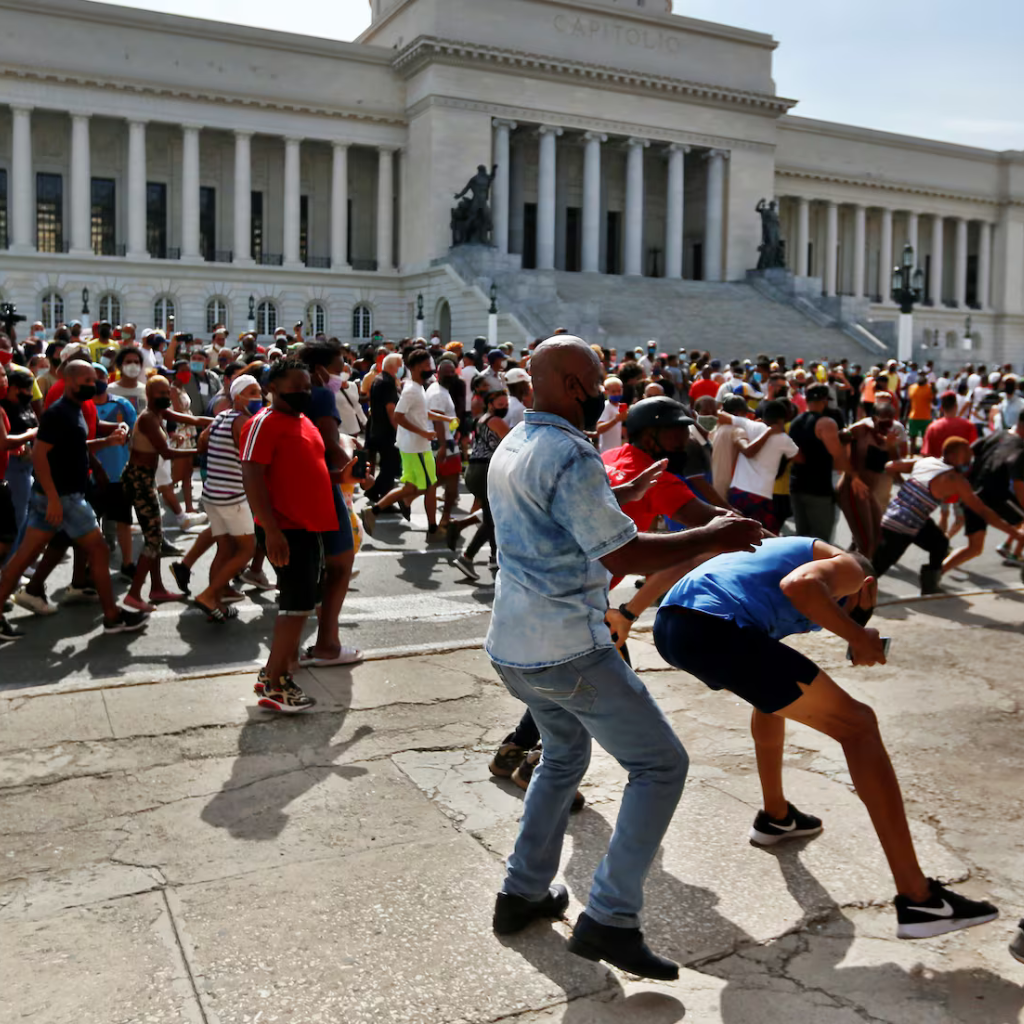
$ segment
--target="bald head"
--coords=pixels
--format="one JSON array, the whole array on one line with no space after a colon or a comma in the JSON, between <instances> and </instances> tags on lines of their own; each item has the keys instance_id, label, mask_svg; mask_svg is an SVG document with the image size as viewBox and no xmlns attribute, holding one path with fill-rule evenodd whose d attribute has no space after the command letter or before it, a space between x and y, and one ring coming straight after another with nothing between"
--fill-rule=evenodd
<instances>
[{"instance_id":1,"label":"bald head","mask_svg":"<svg viewBox=\"0 0 1024 1024\"><path fill-rule=\"evenodd\" d=\"M67 384L73 386L80 381L85 382L86 378L95 377L95 371L91 363L75 359L67 363L64 369L64 377Z\"/></svg>"},{"instance_id":2,"label":"bald head","mask_svg":"<svg viewBox=\"0 0 1024 1024\"><path fill-rule=\"evenodd\" d=\"M401 355L397 353L390 353L383 360L381 370L393 376L397 376L403 365L403 360Z\"/></svg>"},{"instance_id":3,"label":"bald head","mask_svg":"<svg viewBox=\"0 0 1024 1024\"><path fill-rule=\"evenodd\" d=\"M603 373L602 365L596 354L584 340L570 335L561 335L543 342L535 351L531 361L531 369L535 410L555 414L582 428L584 424L584 403L589 399L593 401L601 399L600 384Z\"/></svg>"}]
</instances>

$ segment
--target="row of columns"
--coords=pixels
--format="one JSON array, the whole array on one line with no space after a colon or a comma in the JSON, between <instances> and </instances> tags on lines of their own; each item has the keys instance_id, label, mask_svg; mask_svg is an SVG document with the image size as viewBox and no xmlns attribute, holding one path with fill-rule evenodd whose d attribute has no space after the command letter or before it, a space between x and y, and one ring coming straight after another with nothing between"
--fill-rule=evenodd
<instances>
[{"instance_id":1,"label":"row of columns","mask_svg":"<svg viewBox=\"0 0 1024 1024\"><path fill-rule=\"evenodd\" d=\"M537 129L538 147L537 245L536 260L537 269L555 268L557 139L564 134L561 127L541 124ZM598 272L600 259L602 147L609 137L599 132L583 133L583 188L580 268L585 272ZM624 274L640 276L643 272L643 240L645 197L644 152L651 144L650 140L633 137L626 139L626 191L624 223ZM722 281L726 150L706 151L707 173L704 255L704 278L709 281ZM664 249L666 278L682 278L685 171L684 157L690 147L673 143L666 148L668 164ZM510 133L518 127L515 121L494 119L494 160L498 167L493 186L494 243L500 253L508 253L510 185L509 181Z\"/></svg>"},{"instance_id":2,"label":"row of columns","mask_svg":"<svg viewBox=\"0 0 1024 1024\"><path fill-rule=\"evenodd\" d=\"M32 106L12 106L11 221L11 252L24 253L35 251L34 224L35 205L31 125ZM72 255L91 255L91 205L90 114L71 113L69 249ZM128 123L127 194L127 257L133 260L148 259L146 235L147 201L146 121L131 119ZM200 263L200 124L183 124L181 166L181 260ZM251 131L235 130L233 259L235 263L251 264ZM332 142L330 249L332 268L339 270L349 269L346 250L348 229L348 142ZM301 137L284 138L284 266L300 267ZM377 231L376 248L378 269L391 269L394 261L393 228L394 155L398 147L379 146Z\"/></svg>"},{"instance_id":3,"label":"row of columns","mask_svg":"<svg viewBox=\"0 0 1024 1024\"><path fill-rule=\"evenodd\" d=\"M836 296L838 288L839 209L837 202L824 200L826 216L826 238L823 287L825 295ZM867 295L866 269L867 249L867 207L854 205L853 271L853 296L861 299ZM953 299L957 307L966 307L967 298L968 219L953 218L956 224ZM900 258L893 252L893 208L880 208L880 247L882 258L879 287L884 301L888 301L888 275ZM991 270L992 224L986 221L980 221L977 292L979 305L986 309L989 305ZM932 302L941 306L944 260L944 216L931 214ZM798 276L808 276L808 246L810 239L810 199L797 196L797 233L794 269ZM919 243L920 217L916 211L907 211L906 240L914 249L917 265L923 265Z\"/></svg>"}]
</instances>

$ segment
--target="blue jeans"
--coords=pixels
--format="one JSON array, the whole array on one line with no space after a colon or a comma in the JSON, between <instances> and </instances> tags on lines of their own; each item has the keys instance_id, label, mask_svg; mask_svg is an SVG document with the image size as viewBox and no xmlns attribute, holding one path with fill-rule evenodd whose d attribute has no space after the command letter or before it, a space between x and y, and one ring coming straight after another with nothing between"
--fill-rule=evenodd
<instances>
[{"instance_id":1,"label":"blue jeans","mask_svg":"<svg viewBox=\"0 0 1024 1024\"><path fill-rule=\"evenodd\" d=\"M503 892L535 900L544 898L558 869L572 800L589 764L592 737L629 772L614 833L606 853L595 874L586 913L601 924L625 928L638 928L646 876L682 794L688 767L687 752L644 685L614 648L601 648L572 661L543 669L522 669L493 665L510 693L529 706L541 735L544 750L527 792L519 835L508 863Z\"/></svg>"}]
</instances>

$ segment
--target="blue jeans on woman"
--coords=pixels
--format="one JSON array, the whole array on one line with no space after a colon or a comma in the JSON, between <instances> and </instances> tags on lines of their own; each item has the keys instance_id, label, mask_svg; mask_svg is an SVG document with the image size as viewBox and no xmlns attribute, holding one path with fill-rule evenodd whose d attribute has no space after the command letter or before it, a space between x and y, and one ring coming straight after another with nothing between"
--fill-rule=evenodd
<instances>
[{"instance_id":1,"label":"blue jeans on woman","mask_svg":"<svg viewBox=\"0 0 1024 1024\"><path fill-rule=\"evenodd\" d=\"M529 706L541 735L544 750L527 792L520 830L513 853L508 860L503 892L535 900L544 898L558 870L572 800L589 764L592 737L629 772L614 833L594 878L586 913L599 923L622 928L638 928L644 881L682 794L688 767L687 752L648 690L613 647L602 647L569 662L536 670L493 665L510 693Z\"/></svg>"}]
</instances>

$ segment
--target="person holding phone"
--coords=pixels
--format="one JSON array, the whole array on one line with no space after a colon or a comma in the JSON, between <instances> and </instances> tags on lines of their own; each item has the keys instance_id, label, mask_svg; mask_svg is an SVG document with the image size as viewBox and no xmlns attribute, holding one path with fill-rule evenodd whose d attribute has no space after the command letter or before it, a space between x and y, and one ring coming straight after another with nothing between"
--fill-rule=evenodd
<instances>
[{"instance_id":1,"label":"person holding phone","mask_svg":"<svg viewBox=\"0 0 1024 1024\"><path fill-rule=\"evenodd\" d=\"M622 426L629 411L628 404L624 401L622 380L615 376L607 376L603 383L605 395L605 406L599 419L596 430L599 451L602 453L622 447Z\"/></svg>"}]
</instances>

